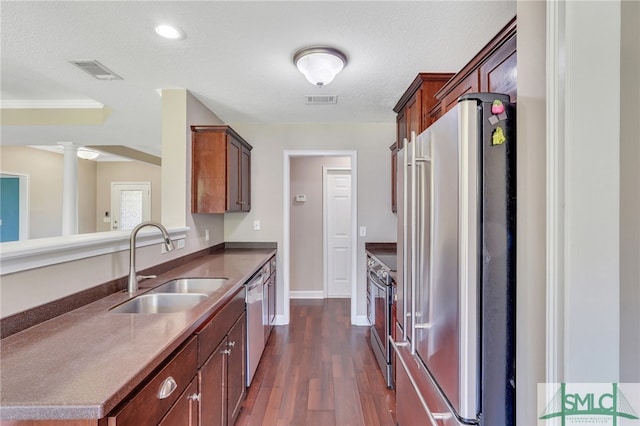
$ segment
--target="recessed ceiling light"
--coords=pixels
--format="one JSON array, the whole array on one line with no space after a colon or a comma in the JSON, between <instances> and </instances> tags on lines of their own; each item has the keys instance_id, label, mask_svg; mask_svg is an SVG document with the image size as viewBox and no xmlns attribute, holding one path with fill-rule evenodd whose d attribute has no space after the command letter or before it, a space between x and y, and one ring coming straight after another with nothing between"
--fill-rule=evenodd
<instances>
[{"instance_id":1,"label":"recessed ceiling light","mask_svg":"<svg viewBox=\"0 0 640 426\"><path fill-rule=\"evenodd\" d=\"M179 29L175 27L168 25L160 25L155 28L156 33L162 37L169 39L181 39L185 37L184 33Z\"/></svg>"}]
</instances>

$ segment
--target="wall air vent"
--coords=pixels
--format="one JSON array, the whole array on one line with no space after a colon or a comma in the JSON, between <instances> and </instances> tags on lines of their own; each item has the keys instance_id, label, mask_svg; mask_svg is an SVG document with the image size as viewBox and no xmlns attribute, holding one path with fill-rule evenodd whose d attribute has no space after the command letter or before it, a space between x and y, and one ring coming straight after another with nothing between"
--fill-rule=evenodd
<instances>
[{"instance_id":1,"label":"wall air vent","mask_svg":"<svg viewBox=\"0 0 640 426\"><path fill-rule=\"evenodd\" d=\"M307 105L318 105L337 104L338 96L336 95L305 95L305 101Z\"/></svg>"},{"instance_id":2,"label":"wall air vent","mask_svg":"<svg viewBox=\"0 0 640 426\"><path fill-rule=\"evenodd\" d=\"M68 61L72 64L91 75L95 78L99 80L122 80L122 77L121 77L110 70L102 64L96 60L83 60L79 61Z\"/></svg>"}]
</instances>

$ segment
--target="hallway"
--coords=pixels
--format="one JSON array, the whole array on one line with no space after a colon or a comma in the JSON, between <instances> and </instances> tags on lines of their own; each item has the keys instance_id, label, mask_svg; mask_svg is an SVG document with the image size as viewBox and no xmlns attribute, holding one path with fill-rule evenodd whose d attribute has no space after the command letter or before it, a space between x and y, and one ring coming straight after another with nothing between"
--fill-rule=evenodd
<instances>
[{"instance_id":1,"label":"hallway","mask_svg":"<svg viewBox=\"0 0 640 426\"><path fill-rule=\"evenodd\" d=\"M395 392L387 389L369 344L369 331L367 327L358 327L350 325L350 299L318 299L310 300L292 299L291 304L291 325L274 328L236 424L240 426L259 425L272 426L297 425L340 426L345 425L390 426L395 424Z\"/></svg>"}]
</instances>

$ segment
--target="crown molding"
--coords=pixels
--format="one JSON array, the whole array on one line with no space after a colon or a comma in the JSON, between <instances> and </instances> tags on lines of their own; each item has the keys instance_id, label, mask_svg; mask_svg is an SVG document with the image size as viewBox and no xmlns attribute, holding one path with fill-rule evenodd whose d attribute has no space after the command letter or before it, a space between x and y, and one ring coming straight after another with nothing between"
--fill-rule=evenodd
<instances>
[{"instance_id":1,"label":"crown molding","mask_svg":"<svg viewBox=\"0 0 640 426\"><path fill-rule=\"evenodd\" d=\"M79 99L81 100L0 100L0 109L101 109L105 107L105 105L94 100Z\"/></svg>"}]
</instances>

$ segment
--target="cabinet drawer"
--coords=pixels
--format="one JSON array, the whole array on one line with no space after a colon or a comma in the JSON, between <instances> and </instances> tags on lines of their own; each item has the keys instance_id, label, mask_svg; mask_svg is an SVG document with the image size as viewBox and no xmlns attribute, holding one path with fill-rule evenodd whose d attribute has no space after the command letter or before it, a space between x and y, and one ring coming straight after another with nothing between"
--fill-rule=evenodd
<instances>
[{"instance_id":1,"label":"cabinet drawer","mask_svg":"<svg viewBox=\"0 0 640 426\"><path fill-rule=\"evenodd\" d=\"M216 314L197 334L198 338L198 367L202 366L206 361L214 350L221 342L229 330L245 310L245 291L243 287L223 309Z\"/></svg>"},{"instance_id":2,"label":"cabinet drawer","mask_svg":"<svg viewBox=\"0 0 640 426\"><path fill-rule=\"evenodd\" d=\"M136 426L144 424L157 424L188 386L196 374L197 370L197 340L192 337L178 353L172 357L162 369L150 378L146 385L115 413L109 416L108 425L113 426L131 425ZM165 396L159 394L163 388Z\"/></svg>"}]
</instances>

